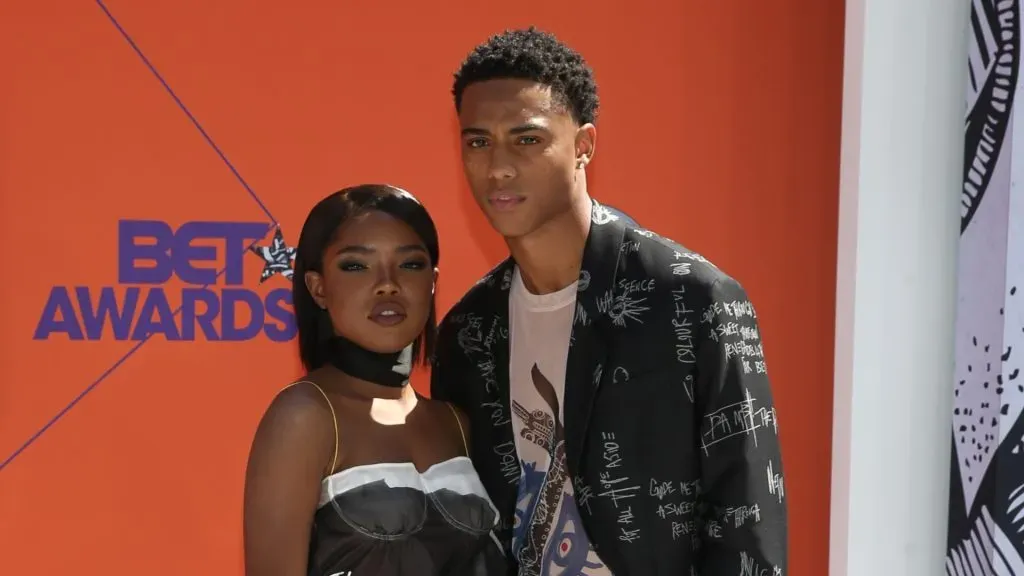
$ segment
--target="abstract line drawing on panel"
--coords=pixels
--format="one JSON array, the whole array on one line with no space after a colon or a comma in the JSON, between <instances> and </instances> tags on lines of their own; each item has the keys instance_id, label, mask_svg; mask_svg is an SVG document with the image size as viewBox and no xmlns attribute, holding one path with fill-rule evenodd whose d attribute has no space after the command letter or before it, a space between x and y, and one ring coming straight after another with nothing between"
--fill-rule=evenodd
<instances>
[{"instance_id":1,"label":"abstract line drawing on panel","mask_svg":"<svg viewBox=\"0 0 1024 576\"><path fill-rule=\"evenodd\" d=\"M961 192L961 226L953 418L946 573L951 576L1024 576L1024 374L1019 368L1024 356L1024 295L1018 294L1024 270L1017 262L1021 249L1013 247L1021 234L1020 211L1013 182L1019 169L1020 130L1014 128L1013 102L1018 82L1021 25L1019 0L971 0L963 184Z\"/></svg>"},{"instance_id":2,"label":"abstract line drawing on panel","mask_svg":"<svg viewBox=\"0 0 1024 576\"><path fill-rule=\"evenodd\" d=\"M965 143L963 185L961 192L961 234L966 229L975 213L989 183L1006 135L1019 68L1019 0L973 0L971 9L968 69L967 115L965 125Z\"/></svg>"},{"instance_id":3,"label":"abstract line drawing on panel","mask_svg":"<svg viewBox=\"0 0 1024 576\"><path fill-rule=\"evenodd\" d=\"M1006 439L998 448L991 464L986 471L971 510L966 515L964 509L956 506L961 494L959 468L954 460L952 468L950 520L947 544L946 573L951 576L1024 576L1024 474L1019 473L1024 470L1024 417L1018 417Z\"/></svg>"}]
</instances>

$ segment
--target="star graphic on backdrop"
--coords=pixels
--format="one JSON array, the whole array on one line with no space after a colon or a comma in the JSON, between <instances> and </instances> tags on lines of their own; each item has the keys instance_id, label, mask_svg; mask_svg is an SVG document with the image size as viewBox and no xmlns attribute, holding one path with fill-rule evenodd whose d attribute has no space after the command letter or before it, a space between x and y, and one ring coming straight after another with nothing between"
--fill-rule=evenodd
<instances>
[{"instance_id":1,"label":"star graphic on backdrop","mask_svg":"<svg viewBox=\"0 0 1024 576\"><path fill-rule=\"evenodd\" d=\"M250 250L264 260L264 266L260 278L260 285L275 274L281 274L286 280L291 280L293 275L293 267L296 249L286 244L280 227L277 227L270 246L251 246Z\"/></svg>"}]
</instances>

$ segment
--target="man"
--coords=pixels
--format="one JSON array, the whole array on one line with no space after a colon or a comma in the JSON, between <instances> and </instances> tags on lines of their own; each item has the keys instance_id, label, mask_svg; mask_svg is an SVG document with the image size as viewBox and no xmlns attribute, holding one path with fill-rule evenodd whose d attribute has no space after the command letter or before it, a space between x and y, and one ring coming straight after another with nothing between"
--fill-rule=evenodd
<instances>
[{"instance_id":1,"label":"man","mask_svg":"<svg viewBox=\"0 0 1024 576\"><path fill-rule=\"evenodd\" d=\"M552 36L532 28L497 34L471 52L455 76L453 93L461 127L464 170L477 203L510 248L510 257L475 285L442 321L432 378L432 397L451 401L468 415L471 457L503 520L494 532L519 575L778 575L787 569L787 521L777 429L755 313L741 285L702 257L625 219L588 197L586 169L595 152L598 99L592 73L582 57Z\"/></svg>"}]
</instances>

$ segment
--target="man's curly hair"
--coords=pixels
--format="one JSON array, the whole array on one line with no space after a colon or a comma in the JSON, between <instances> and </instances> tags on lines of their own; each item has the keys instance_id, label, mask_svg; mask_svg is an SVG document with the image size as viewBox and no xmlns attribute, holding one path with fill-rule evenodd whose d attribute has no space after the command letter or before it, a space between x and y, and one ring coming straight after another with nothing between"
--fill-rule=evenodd
<instances>
[{"instance_id":1,"label":"man's curly hair","mask_svg":"<svg viewBox=\"0 0 1024 576\"><path fill-rule=\"evenodd\" d=\"M541 31L532 26L524 30L508 30L492 36L485 42L477 46L466 58L454 76L453 94L457 111L461 110L462 96L467 86L474 83L497 79L525 79L549 86L553 94L579 124L593 123L596 119L599 101L592 71L580 54L556 38L553 34Z\"/></svg>"}]
</instances>

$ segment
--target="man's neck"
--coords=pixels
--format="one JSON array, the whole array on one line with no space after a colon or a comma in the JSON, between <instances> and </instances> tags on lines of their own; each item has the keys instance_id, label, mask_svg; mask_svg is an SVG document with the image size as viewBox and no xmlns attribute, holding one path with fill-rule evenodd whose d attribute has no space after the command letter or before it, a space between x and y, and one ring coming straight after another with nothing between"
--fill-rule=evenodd
<instances>
[{"instance_id":1,"label":"man's neck","mask_svg":"<svg viewBox=\"0 0 1024 576\"><path fill-rule=\"evenodd\" d=\"M524 237L509 239L507 243L511 254L518 267L524 284L530 292L538 295L552 293L568 286L579 279L582 257L590 227L592 203L588 194L582 193L572 209L545 224L539 229Z\"/></svg>"}]
</instances>

